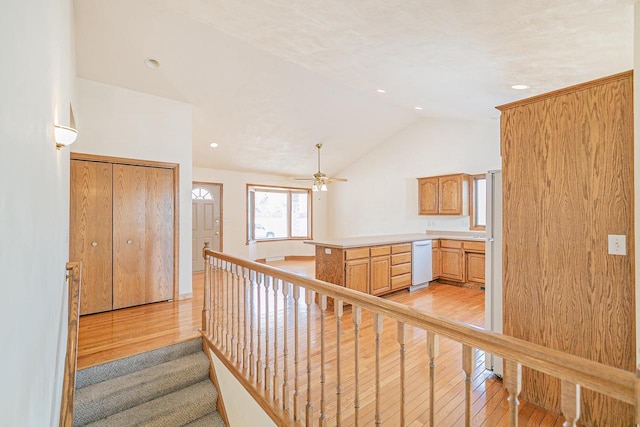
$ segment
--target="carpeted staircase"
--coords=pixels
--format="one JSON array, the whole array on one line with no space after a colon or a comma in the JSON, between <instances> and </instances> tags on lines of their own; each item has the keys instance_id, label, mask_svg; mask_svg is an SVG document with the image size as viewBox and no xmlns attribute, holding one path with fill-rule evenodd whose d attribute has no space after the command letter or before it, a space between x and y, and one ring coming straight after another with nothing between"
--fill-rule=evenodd
<instances>
[{"instance_id":1,"label":"carpeted staircase","mask_svg":"<svg viewBox=\"0 0 640 427\"><path fill-rule=\"evenodd\" d=\"M167 427L188 426L192 427L207 426L217 427L225 425L216 408L218 393L209 378L209 361L202 349L202 339L196 339L116 361L78 371L76 378L76 390L74 406L74 426L158 426Z\"/></svg>"}]
</instances>

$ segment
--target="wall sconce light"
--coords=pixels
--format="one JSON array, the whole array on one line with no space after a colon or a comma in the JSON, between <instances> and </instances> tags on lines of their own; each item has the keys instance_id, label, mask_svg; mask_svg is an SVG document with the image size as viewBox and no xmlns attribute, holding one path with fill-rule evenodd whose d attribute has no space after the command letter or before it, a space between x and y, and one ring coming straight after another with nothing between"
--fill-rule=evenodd
<instances>
[{"instance_id":1,"label":"wall sconce light","mask_svg":"<svg viewBox=\"0 0 640 427\"><path fill-rule=\"evenodd\" d=\"M56 145L57 149L60 149L71 144L76 140L78 133L76 129L69 127L59 125L55 125L54 128Z\"/></svg>"},{"instance_id":2,"label":"wall sconce light","mask_svg":"<svg viewBox=\"0 0 640 427\"><path fill-rule=\"evenodd\" d=\"M76 128L75 117L73 111L72 105L70 103L69 108L69 112L70 126L54 125L54 136L56 144L56 148L59 150L75 142L78 132Z\"/></svg>"}]
</instances>

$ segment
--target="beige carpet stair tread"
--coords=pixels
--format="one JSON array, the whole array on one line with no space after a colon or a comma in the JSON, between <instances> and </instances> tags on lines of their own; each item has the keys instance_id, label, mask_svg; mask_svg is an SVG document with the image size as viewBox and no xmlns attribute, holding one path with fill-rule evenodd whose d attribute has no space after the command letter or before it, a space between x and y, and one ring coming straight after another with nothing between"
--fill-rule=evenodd
<instances>
[{"instance_id":1,"label":"beige carpet stair tread","mask_svg":"<svg viewBox=\"0 0 640 427\"><path fill-rule=\"evenodd\" d=\"M209 362L204 353L200 351L180 358L125 375L78 389L76 395L74 417L74 424L80 426L112 415L197 383L208 378L209 368Z\"/></svg>"},{"instance_id":2,"label":"beige carpet stair tread","mask_svg":"<svg viewBox=\"0 0 640 427\"><path fill-rule=\"evenodd\" d=\"M211 382L207 379L191 386L139 405L88 425L94 427L146 426L151 427L173 427L183 426L216 411L217 391Z\"/></svg>"},{"instance_id":3,"label":"beige carpet stair tread","mask_svg":"<svg viewBox=\"0 0 640 427\"><path fill-rule=\"evenodd\" d=\"M214 412L198 419L184 426L187 427L223 427L225 426L224 422L222 418L218 412Z\"/></svg>"},{"instance_id":4,"label":"beige carpet stair tread","mask_svg":"<svg viewBox=\"0 0 640 427\"><path fill-rule=\"evenodd\" d=\"M82 388L95 383L101 382L166 362L177 359L184 356L202 351L202 341L200 338L183 342L166 347L117 360L100 365L80 370L76 373L76 388Z\"/></svg>"}]
</instances>

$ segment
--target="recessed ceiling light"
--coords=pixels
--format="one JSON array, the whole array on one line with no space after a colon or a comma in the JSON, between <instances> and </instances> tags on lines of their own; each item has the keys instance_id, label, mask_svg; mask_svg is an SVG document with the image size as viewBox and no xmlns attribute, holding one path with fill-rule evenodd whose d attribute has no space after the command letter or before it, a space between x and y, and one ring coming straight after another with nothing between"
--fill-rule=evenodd
<instances>
[{"instance_id":1,"label":"recessed ceiling light","mask_svg":"<svg viewBox=\"0 0 640 427\"><path fill-rule=\"evenodd\" d=\"M218 144L214 142L208 145L212 148L217 148L218 146Z\"/></svg>"},{"instance_id":2,"label":"recessed ceiling light","mask_svg":"<svg viewBox=\"0 0 640 427\"><path fill-rule=\"evenodd\" d=\"M159 68L160 64L156 59L151 58L147 58L145 61L145 65L150 69L154 70Z\"/></svg>"},{"instance_id":3,"label":"recessed ceiling light","mask_svg":"<svg viewBox=\"0 0 640 427\"><path fill-rule=\"evenodd\" d=\"M529 88L529 86L524 84L515 84L511 86L512 89L519 90L524 90Z\"/></svg>"},{"instance_id":4,"label":"recessed ceiling light","mask_svg":"<svg viewBox=\"0 0 640 427\"><path fill-rule=\"evenodd\" d=\"M377 92L380 93L386 93L386 90L382 89L377 89Z\"/></svg>"},{"instance_id":5,"label":"recessed ceiling light","mask_svg":"<svg viewBox=\"0 0 640 427\"><path fill-rule=\"evenodd\" d=\"M414 109L417 110L423 110L423 107L417 106L415 106Z\"/></svg>"}]
</instances>

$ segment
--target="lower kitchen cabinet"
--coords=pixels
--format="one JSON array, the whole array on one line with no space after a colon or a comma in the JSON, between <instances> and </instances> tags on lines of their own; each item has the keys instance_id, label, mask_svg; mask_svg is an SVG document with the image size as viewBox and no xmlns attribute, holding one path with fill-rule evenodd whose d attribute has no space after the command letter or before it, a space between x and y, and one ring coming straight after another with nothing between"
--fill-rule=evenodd
<instances>
[{"instance_id":1,"label":"lower kitchen cabinet","mask_svg":"<svg viewBox=\"0 0 640 427\"><path fill-rule=\"evenodd\" d=\"M441 240L440 244L441 256L441 268L440 277L442 278L464 283L464 253L462 249L462 241L454 240Z\"/></svg>"},{"instance_id":2,"label":"lower kitchen cabinet","mask_svg":"<svg viewBox=\"0 0 640 427\"><path fill-rule=\"evenodd\" d=\"M385 293L391 289L390 284L390 274L391 262L389 254L384 256L372 257L370 260L370 269L371 273L370 280L370 293L373 295L377 295Z\"/></svg>"},{"instance_id":3,"label":"lower kitchen cabinet","mask_svg":"<svg viewBox=\"0 0 640 427\"><path fill-rule=\"evenodd\" d=\"M432 278L435 280L441 276L441 251L439 245L439 240L432 240Z\"/></svg>"},{"instance_id":4,"label":"lower kitchen cabinet","mask_svg":"<svg viewBox=\"0 0 640 427\"><path fill-rule=\"evenodd\" d=\"M366 258L351 260L345 262L345 287L365 293L369 293L369 277L370 261L368 257Z\"/></svg>"},{"instance_id":5,"label":"lower kitchen cabinet","mask_svg":"<svg viewBox=\"0 0 640 427\"><path fill-rule=\"evenodd\" d=\"M388 292L391 288L390 283L391 261L391 247L387 245L383 246L377 246L369 248L370 260L370 293L373 295L379 295Z\"/></svg>"},{"instance_id":6,"label":"lower kitchen cabinet","mask_svg":"<svg viewBox=\"0 0 640 427\"><path fill-rule=\"evenodd\" d=\"M434 279L439 278L449 281L460 283L468 283L478 285L484 285L485 279L485 242L481 241L441 240L437 243L434 239L433 252L433 275Z\"/></svg>"},{"instance_id":7,"label":"lower kitchen cabinet","mask_svg":"<svg viewBox=\"0 0 640 427\"><path fill-rule=\"evenodd\" d=\"M466 278L467 282L481 284L482 286L485 282L485 255L481 253L477 253L467 252L466 255Z\"/></svg>"},{"instance_id":8,"label":"lower kitchen cabinet","mask_svg":"<svg viewBox=\"0 0 640 427\"><path fill-rule=\"evenodd\" d=\"M466 280L467 282L480 285L484 285L485 281L485 242L473 241L463 241L463 249L465 250Z\"/></svg>"}]
</instances>

